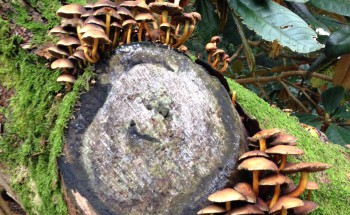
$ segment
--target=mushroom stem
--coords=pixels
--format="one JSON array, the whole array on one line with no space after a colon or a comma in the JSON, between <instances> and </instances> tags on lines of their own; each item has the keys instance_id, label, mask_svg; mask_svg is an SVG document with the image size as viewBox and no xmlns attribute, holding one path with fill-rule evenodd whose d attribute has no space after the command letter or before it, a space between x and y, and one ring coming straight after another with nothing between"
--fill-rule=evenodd
<instances>
[{"instance_id":1,"label":"mushroom stem","mask_svg":"<svg viewBox=\"0 0 350 215\"><path fill-rule=\"evenodd\" d=\"M182 35L176 44L174 44L174 46L175 48L181 46L181 44L183 44L189 31L189 27L190 21L188 20L185 21L184 31Z\"/></svg>"},{"instance_id":2,"label":"mushroom stem","mask_svg":"<svg viewBox=\"0 0 350 215\"><path fill-rule=\"evenodd\" d=\"M280 184L276 184L275 187L274 195L272 199L271 200L270 205L269 203L269 208L272 208L278 199L281 191L280 186Z\"/></svg>"},{"instance_id":3,"label":"mushroom stem","mask_svg":"<svg viewBox=\"0 0 350 215\"><path fill-rule=\"evenodd\" d=\"M266 149L266 140L267 139L263 138L259 140L260 149L261 151L265 151Z\"/></svg>"},{"instance_id":4,"label":"mushroom stem","mask_svg":"<svg viewBox=\"0 0 350 215\"><path fill-rule=\"evenodd\" d=\"M259 183L258 185L259 177L259 172L258 170L254 170L253 173L253 185L252 185L254 193L256 194L257 197L259 193Z\"/></svg>"},{"instance_id":5,"label":"mushroom stem","mask_svg":"<svg viewBox=\"0 0 350 215\"><path fill-rule=\"evenodd\" d=\"M97 55L98 43L98 38L94 38L93 41L93 46L92 50L91 55L93 59L97 59Z\"/></svg>"},{"instance_id":6,"label":"mushroom stem","mask_svg":"<svg viewBox=\"0 0 350 215\"><path fill-rule=\"evenodd\" d=\"M231 209L231 202L229 201L230 202L226 202L225 205L226 211L230 211Z\"/></svg>"},{"instance_id":7,"label":"mushroom stem","mask_svg":"<svg viewBox=\"0 0 350 215\"><path fill-rule=\"evenodd\" d=\"M170 36L170 28L167 28L166 34L165 45L169 44Z\"/></svg>"},{"instance_id":8,"label":"mushroom stem","mask_svg":"<svg viewBox=\"0 0 350 215\"><path fill-rule=\"evenodd\" d=\"M287 215L287 209L283 207L282 206L281 215Z\"/></svg>"},{"instance_id":9,"label":"mushroom stem","mask_svg":"<svg viewBox=\"0 0 350 215\"><path fill-rule=\"evenodd\" d=\"M80 32L81 27L79 24L76 28L78 38L81 44L83 44L82 36Z\"/></svg>"},{"instance_id":10,"label":"mushroom stem","mask_svg":"<svg viewBox=\"0 0 350 215\"><path fill-rule=\"evenodd\" d=\"M232 94L231 101L234 106L236 106L236 96L237 92L235 91L236 90L232 91Z\"/></svg>"},{"instance_id":11,"label":"mushroom stem","mask_svg":"<svg viewBox=\"0 0 350 215\"><path fill-rule=\"evenodd\" d=\"M211 66L215 69L219 61L220 55L221 54L217 54L215 57L215 59Z\"/></svg>"},{"instance_id":12,"label":"mushroom stem","mask_svg":"<svg viewBox=\"0 0 350 215\"><path fill-rule=\"evenodd\" d=\"M288 194L285 196L292 197L298 197L305 191L309 177L309 172L301 172L301 176L300 181L298 187Z\"/></svg>"},{"instance_id":13,"label":"mushroom stem","mask_svg":"<svg viewBox=\"0 0 350 215\"><path fill-rule=\"evenodd\" d=\"M311 196L312 190L308 190L307 199L309 202L311 198Z\"/></svg>"},{"instance_id":14,"label":"mushroom stem","mask_svg":"<svg viewBox=\"0 0 350 215\"><path fill-rule=\"evenodd\" d=\"M110 14L106 14L106 34L109 39L110 37L109 38L110 29L111 15Z\"/></svg>"},{"instance_id":15,"label":"mushroom stem","mask_svg":"<svg viewBox=\"0 0 350 215\"><path fill-rule=\"evenodd\" d=\"M73 50L72 46L69 45L68 47L70 55L73 55Z\"/></svg>"},{"instance_id":16,"label":"mushroom stem","mask_svg":"<svg viewBox=\"0 0 350 215\"><path fill-rule=\"evenodd\" d=\"M167 23L168 21L168 11L167 10L163 10L162 13L162 23Z\"/></svg>"},{"instance_id":17,"label":"mushroom stem","mask_svg":"<svg viewBox=\"0 0 350 215\"><path fill-rule=\"evenodd\" d=\"M142 21L139 27L138 37L138 41L141 42L142 40L142 35L143 29L145 25L145 21Z\"/></svg>"},{"instance_id":18,"label":"mushroom stem","mask_svg":"<svg viewBox=\"0 0 350 215\"><path fill-rule=\"evenodd\" d=\"M88 48L86 47L84 47L83 50L84 50L84 54L86 58L88 61L89 62L93 64L94 64L98 61L91 58L90 57L88 52Z\"/></svg>"},{"instance_id":19,"label":"mushroom stem","mask_svg":"<svg viewBox=\"0 0 350 215\"><path fill-rule=\"evenodd\" d=\"M278 171L282 170L285 166L287 162L287 155L285 154L283 154L281 158L281 161Z\"/></svg>"},{"instance_id":20,"label":"mushroom stem","mask_svg":"<svg viewBox=\"0 0 350 215\"><path fill-rule=\"evenodd\" d=\"M208 55L207 61L210 65L211 63L212 54L215 52L213 51L212 50L209 54L208 52Z\"/></svg>"},{"instance_id":21,"label":"mushroom stem","mask_svg":"<svg viewBox=\"0 0 350 215\"><path fill-rule=\"evenodd\" d=\"M221 73L222 73L227 69L228 65L227 59L226 61L225 59L223 67L218 71Z\"/></svg>"},{"instance_id":22,"label":"mushroom stem","mask_svg":"<svg viewBox=\"0 0 350 215\"><path fill-rule=\"evenodd\" d=\"M119 31L118 28L116 28L114 34L112 45L112 48L116 48L118 40L119 35Z\"/></svg>"},{"instance_id":23,"label":"mushroom stem","mask_svg":"<svg viewBox=\"0 0 350 215\"><path fill-rule=\"evenodd\" d=\"M132 25L133 24L129 24L127 32L126 44L129 44L131 40Z\"/></svg>"}]
</instances>

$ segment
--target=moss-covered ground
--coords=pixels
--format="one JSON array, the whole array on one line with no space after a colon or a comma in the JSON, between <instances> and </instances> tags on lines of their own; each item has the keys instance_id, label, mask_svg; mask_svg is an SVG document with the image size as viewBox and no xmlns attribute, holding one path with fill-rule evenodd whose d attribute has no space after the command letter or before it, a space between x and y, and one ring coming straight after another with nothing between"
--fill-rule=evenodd
<instances>
[{"instance_id":1,"label":"moss-covered ground","mask_svg":"<svg viewBox=\"0 0 350 215\"><path fill-rule=\"evenodd\" d=\"M234 82L229 80L229 82L231 89L237 91L237 100L250 117L257 119L262 129L273 128L280 128L293 135L298 138L298 146L305 151L305 155L298 157L298 159L293 158L289 159L294 162L324 162L332 165L332 168L320 173L313 173L311 176L311 180L315 181L320 185L320 189L313 193L312 200L319 204L319 209L312 214L328 215L337 214L350 214L350 152L343 147L335 144L326 144L320 141L309 133L306 130L299 126L297 118L289 116L279 109L270 107L268 103L265 102L257 96L240 85Z\"/></svg>"},{"instance_id":2,"label":"moss-covered ground","mask_svg":"<svg viewBox=\"0 0 350 215\"><path fill-rule=\"evenodd\" d=\"M44 22L34 21L32 16L28 12L28 5L24 5L21 1L12 1L11 9L2 14L6 19L0 19L0 79L1 84L9 88L13 88L15 92L8 108L0 108L0 112L4 113L7 119L5 128L6 133L0 137L0 161L2 165L6 164L6 170L11 177L11 185L18 195L22 204L30 214L67 214L67 209L61 193L58 173L56 165L56 159L62 152L64 129L80 93L88 88L88 80L92 77L92 73L89 69L78 80L71 91L63 97L56 97L58 93L64 92L63 87L55 81L60 72L48 69L44 60L18 47L22 39L10 33L10 23L27 29L35 35L31 42L38 46L51 38L47 34L48 30L58 24L55 12L61 4L55 0L30 0L26 1L41 14ZM315 214L350 214L350 182L348 174L350 169L349 154L345 149L339 146L320 142L298 126L296 118L289 117L277 109L270 108L268 104L263 101L254 94L234 82L230 82L232 88L238 92L238 100L245 110L259 121L261 128L279 127L298 137L300 147L304 149L306 154L300 158L304 161L319 161L332 164L332 168L321 174L314 174L312 178L321 184L321 189L313 195L313 199L321 205ZM75 3L86 3L81 0Z\"/></svg>"}]
</instances>

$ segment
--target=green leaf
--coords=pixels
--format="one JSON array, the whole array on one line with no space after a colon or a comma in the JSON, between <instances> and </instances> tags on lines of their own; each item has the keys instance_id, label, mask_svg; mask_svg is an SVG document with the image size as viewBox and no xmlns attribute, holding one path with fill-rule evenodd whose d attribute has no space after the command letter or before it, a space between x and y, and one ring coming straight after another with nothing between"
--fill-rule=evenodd
<instances>
[{"instance_id":1,"label":"green leaf","mask_svg":"<svg viewBox=\"0 0 350 215\"><path fill-rule=\"evenodd\" d=\"M344 105L342 105L335 113L333 117L331 118L340 119L346 119L344 120L350 119L350 107L348 107Z\"/></svg>"},{"instance_id":2,"label":"green leaf","mask_svg":"<svg viewBox=\"0 0 350 215\"><path fill-rule=\"evenodd\" d=\"M339 105L341 100L343 99L345 91L343 87L339 86L335 86L337 87L333 87L326 90L321 94L321 100L323 104L324 108L324 109L327 113L332 114L334 111Z\"/></svg>"},{"instance_id":3,"label":"green leaf","mask_svg":"<svg viewBox=\"0 0 350 215\"><path fill-rule=\"evenodd\" d=\"M325 46L325 50L324 50L327 57L335 58L342 55L349 54L350 52L350 28L344 28L333 32L329 37L326 42Z\"/></svg>"},{"instance_id":4,"label":"green leaf","mask_svg":"<svg viewBox=\"0 0 350 215\"><path fill-rule=\"evenodd\" d=\"M310 2L315 6L324 10L339 14L347 16L350 16L350 1L348 0L311 0Z\"/></svg>"},{"instance_id":5,"label":"green leaf","mask_svg":"<svg viewBox=\"0 0 350 215\"><path fill-rule=\"evenodd\" d=\"M318 115L310 114L293 114L293 116L296 116L299 120L302 123L315 127L315 128L320 129L322 125L322 121L320 119Z\"/></svg>"},{"instance_id":6,"label":"green leaf","mask_svg":"<svg viewBox=\"0 0 350 215\"><path fill-rule=\"evenodd\" d=\"M230 8L235 10L241 17L248 28L252 29L264 39L268 41L278 40L279 44L283 46L286 46L292 50L301 53L307 53L318 50L323 47L321 44L316 41L317 35L308 25L304 20L286 8L270 0L265 1L243 0L228 0Z\"/></svg>"},{"instance_id":7,"label":"green leaf","mask_svg":"<svg viewBox=\"0 0 350 215\"><path fill-rule=\"evenodd\" d=\"M325 133L329 139L331 141L336 144L342 145L349 144L350 142L350 128L346 128L339 126L333 125L335 124L330 124L330 125L326 131Z\"/></svg>"}]
</instances>

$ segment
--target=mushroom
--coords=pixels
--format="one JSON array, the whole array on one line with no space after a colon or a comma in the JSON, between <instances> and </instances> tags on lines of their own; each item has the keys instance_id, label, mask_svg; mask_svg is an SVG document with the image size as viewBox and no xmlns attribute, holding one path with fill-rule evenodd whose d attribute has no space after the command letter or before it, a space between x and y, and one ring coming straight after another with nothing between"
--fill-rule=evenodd
<instances>
[{"instance_id":1,"label":"mushroom","mask_svg":"<svg viewBox=\"0 0 350 215\"><path fill-rule=\"evenodd\" d=\"M183 13L183 14L175 16L172 17L172 21L179 22L183 22L184 24L183 32L181 36L178 40L174 45L173 47L176 48L180 46L184 43L186 39L188 34L189 34L190 25L190 23L192 28L193 26L194 21L195 23L193 16L189 13Z\"/></svg>"},{"instance_id":2,"label":"mushroom","mask_svg":"<svg viewBox=\"0 0 350 215\"><path fill-rule=\"evenodd\" d=\"M69 69L74 68L74 65L70 60L62 58L63 59L58 59L54 61L51 65L51 69L61 69L65 72L63 73L69 73L68 70Z\"/></svg>"},{"instance_id":3,"label":"mushroom","mask_svg":"<svg viewBox=\"0 0 350 215\"><path fill-rule=\"evenodd\" d=\"M309 177L309 173L311 172L315 172L322 171L331 167L331 165L319 162L316 162L312 163L302 163L292 164L285 167L281 172L285 174L290 174L298 172L301 172L301 175L298 187L294 190L291 192L287 194L287 196L292 197L297 197L299 196L305 191L306 187Z\"/></svg>"},{"instance_id":4,"label":"mushroom","mask_svg":"<svg viewBox=\"0 0 350 215\"><path fill-rule=\"evenodd\" d=\"M228 215L237 215L254 214L265 214L258 206L250 204L247 204L247 205L240 207L236 208L232 210L225 214Z\"/></svg>"},{"instance_id":5,"label":"mushroom","mask_svg":"<svg viewBox=\"0 0 350 215\"><path fill-rule=\"evenodd\" d=\"M221 203L225 202L225 206L226 210L227 211L231 210L231 201L245 201L247 200L242 194L235 190L231 188L225 188L225 189L218 191L210 195L209 194L208 200L212 201L213 202Z\"/></svg>"},{"instance_id":6,"label":"mushroom","mask_svg":"<svg viewBox=\"0 0 350 215\"><path fill-rule=\"evenodd\" d=\"M215 56L215 59L213 63L210 65L214 68L217 68L218 62L219 64L220 56L221 56L226 53L225 52L225 51L221 49L216 49L216 50L212 55L214 58Z\"/></svg>"},{"instance_id":7,"label":"mushroom","mask_svg":"<svg viewBox=\"0 0 350 215\"><path fill-rule=\"evenodd\" d=\"M278 168L275 163L263 157L255 157L244 160L238 167L238 170L240 170L244 169L249 171L253 171L253 182L252 186L253 186L254 193L255 193L257 197L259 193L259 187L258 183L259 177L259 171L264 170L269 170L276 171L279 169Z\"/></svg>"},{"instance_id":8,"label":"mushroom","mask_svg":"<svg viewBox=\"0 0 350 215\"><path fill-rule=\"evenodd\" d=\"M254 157L261 157L270 158L270 156L266 153L260 150L251 150L253 151L249 151L245 153L239 157L239 161L240 161L247 158Z\"/></svg>"},{"instance_id":9,"label":"mushroom","mask_svg":"<svg viewBox=\"0 0 350 215\"><path fill-rule=\"evenodd\" d=\"M169 23L162 23L159 27L161 31L166 32L165 36L166 34L166 36L164 40L162 42L165 44L163 45L167 45L171 43L170 41L170 37L171 33L175 30L175 27Z\"/></svg>"},{"instance_id":10,"label":"mushroom","mask_svg":"<svg viewBox=\"0 0 350 215\"><path fill-rule=\"evenodd\" d=\"M66 73L61 75L57 78L57 80L55 81L59 82L63 82L74 83L76 80L74 76Z\"/></svg>"},{"instance_id":11,"label":"mushroom","mask_svg":"<svg viewBox=\"0 0 350 215\"><path fill-rule=\"evenodd\" d=\"M296 144L297 138L291 135L283 133L279 133L281 134L276 135L275 139L269 144L272 145L288 145L295 146Z\"/></svg>"},{"instance_id":12,"label":"mushroom","mask_svg":"<svg viewBox=\"0 0 350 215\"><path fill-rule=\"evenodd\" d=\"M210 43L212 42L208 43L207 43L205 47L206 50L208 54L207 62L210 64L211 64L211 59L212 55L215 51L217 48L216 44L214 43Z\"/></svg>"},{"instance_id":13,"label":"mushroom","mask_svg":"<svg viewBox=\"0 0 350 215\"><path fill-rule=\"evenodd\" d=\"M94 12L94 16L105 16L106 31L106 35L110 38L110 26L112 18L114 18L114 20L118 20L120 21L122 20L121 16L117 13L117 11L112 8L108 7L102 7Z\"/></svg>"},{"instance_id":14,"label":"mushroom","mask_svg":"<svg viewBox=\"0 0 350 215\"><path fill-rule=\"evenodd\" d=\"M312 192L312 190L316 190L320 188L319 187L317 183L312 181L308 181L307 185L306 186L307 191L308 189L307 200L310 200Z\"/></svg>"},{"instance_id":15,"label":"mushroom","mask_svg":"<svg viewBox=\"0 0 350 215\"><path fill-rule=\"evenodd\" d=\"M94 61L98 59L97 51L99 43L100 44L107 44L111 42L105 33L98 30L89 30L83 34L82 38L85 42L89 44L93 44L93 47L91 53L91 57ZM89 60L90 57L86 55L85 49L84 51L85 57ZM93 63L95 62L90 62Z\"/></svg>"},{"instance_id":16,"label":"mushroom","mask_svg":"<svg viewBox=\"0 0 350 215\"><path fill-rule=\"evenodd\" d=\"M150 9L148 5L143 0L139 0L137 1L124 1L119 5L122 7L124 7L130 10L131 10L132 15L135 17L137 14L138 13L150 13Z\"/></svg>"},{"instance_id":17,"label":"mushroom","mask_svg":"<svg viewBox=\"0 0 350 215\"><path fill-rule=\"evenodd\" d=\"M253 190L251 185L249 183L243 182L239 182L241 183L237 183L234 187L234 189L246 197L247 201L247 202L252 203L256 203L257 199L257 198Z\"/></svg>"},{"instance_id":18,"label":"mushroom","mask_svg":"<svg viewBox=\"0 0 350 215\"><path fill-rule=\"evenodd\" d=\"M285 166L287 161L287 155L300 155L304 154L304 151L294 146L286 145L277 145L273 147L268 149L267 148L265 152L269 154L278 154L282 156L281 158L281 162L278 170L282 170Z\"/></svg>"},{"instance_id":19,"label":"mushroom","mask_svg":"<svg viewBox=\"0 0 350 215\"><path fill-rule=\"evenodd\" d=\"M63 28L60 24L59 26L57 26L51 29L49 32L51 35L59 35L57 36L64 35L69 36L69 33L71 32L69 32L64 29Z\"/></svg>"},{"instance_id":20,"label":"mushroom","mask_svg":"<svg viewBox=\"0 0 350 215\"><path fill-rule=\"evenodd\" d=\"M69 5L65 5L61 7L60 7L56 13L59 17L70 19L73 18L79 18L81 14L86 12L85 8L79 4L67 4Z\"/></svg>"},{"instance_id":21,"label":"mushroom","mask_svg":"<svg viewBox=\"0 0 350 215\"><path fill-rule=\"evenodd\" d=\"M60 48L56 46L52 46L48 48L48 51L53 57L58 58L65 58L69 56L69 53L63 49Z\"/></svg>"},{"instance_id":22,"label":"mushroom","mask_svg":"<svg viewBox=\"0 0 350 215\"><path fill-rule=\"evenodd\" d=\"M98 19L93 16L88 17L84 22L84 25L89 24L93 24L98 25L104 28L106 27L106 25L103 21Z\"/></svg>"},{"instance_id":23,"label":"mushroom","mask_svg":"<svg viewBox=\"0 0 350 215\"><path fill-rule=\"evenodd\" d=\"M121 28L122 30L122 25L117 22L112 22L111 24L111 28L115 31L113 31L114 33L113 35L112 46L110 47L115 48L116 48L117 44L118 46L118 41Z\"/></svg>"},{"instance_id":24,"label":"mushroom","mask_svg":"<svg viewBox=\"0 0 350 215\"><path fill-rule=\"evenodd\" d=\"M248 141L249 140L253 142L259 141L260 150L265 151L266 149L266 139L271 137L282 132L282 130L275 128L271 128L273 129L269 129L263 130L257 133L252 137L248 137Z\"/></svg>"},{"instance_id":25,"label":"mushroom","mask_svg":"<svg viewBox=\"0 0 350 215\"><path fill-rule=\"evenodd\" d=\"M270 210L269 212L270 214L279 211L281 211L281 215L287 215L287 209L289 209L299 207L304 205L304 202L301 200L297 198L289 197L281 197L276 203Z\"/></svg>"},{"instance_id":26,"label":"mushroom","mask_svg":"<svg viewBox=\"0 0 350 215\"><path fill-rule=\"evenodd\" d=\"M134 25L137 25L137 22L131 19L127 20L125 20L122 25L124 29L125 27L126 29L126 31L124 31L123 39L123 43L129 44L131 41L131 35L132 29Z\"/></svg>"},{"instance_id":27,"label":"mushroom","mask_svg":"<svg viewBox=\"0 0 350 215\"><path fill-rule=\"evenodd\" d=\"M95 11L103 7L107 7L116 9L118 8L118 4L115 3L115 2L108 0L98 0L93 6L93 8Z\"/></svg>"},{"instance_id":28,"label":"mushroom","mask_svg":"<svg viewBox=\"0 0 350 215\"><path fill-rule=\"evenodd\" d=\"M70 19L63 20L61 24L64 29L71 28L73 28L76 32L78 36L80 42L82 42L81 37L81 35L80 30L83 25L83 21L79 18L74 18Z\"/></svg>"},{"instance_id":29,"label":"mushroom","mask_svg":"<svg viewBox=\"0 0 350 215\"><path fill-rule=\"evenodd\" d=\"M220 69L218 69L220 73L221 73L225 72L228 66L228 65L231 61L230 56L225 53L222 58L222 60L224 63L223 67Z\"/></svg>"},{"instance_id":30,"label":"mushroom","mask_svg":"<svg viewBox=\"0 0 350 215\"><path fill-rule=\"evenodd\" d=\"M180 46L186 42L190 37L193 33L195 29L196 23L199 21L201 21L201 15L199 13L195 12L190 12L190 14L193 18L193 19L188 32L185 38L180 42L182 44L177 45L177 47Z\"/></svg>"},{"instance_id":31,"label":"mushroom","mask_svg":"<svg viewBox=\"0 0 350 215\"><path fill-rule=\"evenodd\" d=\"M318 204L317 204L314 202L306 200L303 200L304 204L303 206L298 207L294 208L294 214L299 215L306 215L312 212L318 208Z\"/></svg>"},{"instance_id":32,"label":"mushroom","mask_svg":"<svg viewBox=\"0 0 350 215\"><path fill-rule=\"evenodd\" d=\"M152 22L154 21L154 17L149 13L139 13L139 14L135 16L135 20L139 23L140 23L138 35L138 41L140 42L142 41L142 37L143 29L144 27L149 35L150 32L150 29L147 23L145 22Z\"/></svg>"},{"instance_id":33,"label":"mushroom","mask_svg":"<svg viewBox=\"0 0 350 215\"><path fill-rule=\"evenodd\" d=\"M214 214L221 213L225 212L225 209L215 205L210 205L202 209L197 213L198 215L203 214L208 214L212 215Z\"/></svg>"},{"instance_id":34,"label":"mushroom","mask_svg":"<svg viewBox=\"0 0 350 215\"><path fill-rule=\"evenodd\" d=\"M168 23L168 15L172 16L173 15L180 14L183 10L184 9L174 3L164 2L154 2L149 4L149 9L150 7L151 11L157 14L161 14L162 15L162 19L161 24L166 23ZM166 38L169 38L169 35L166 35ZM166 32L169 33L171 32Z\"/></svg>"},{"instance_id":35,"label":"mushroom","mask_svg":"<svg viewBox=\"0 0 350 215\"><path fill-rule=\"evenodd\" d=\"M281 190L280 187L281 184L285 183L286 179L287 178L283 175L278 173L273 175L272 175L260 180L259 183L259 185L264 186L275 186L274 193L274 194L270 202L269 206L270 208L275 204L278 199L280 195Z\"/></svg>"},{"instance_id":36,"label":"mushroom","mask_svg":"<svg viewBox=\"0 0 350 215\"><path fill-rule=\"evenodd\" d=\"M80 41L77 38L73 37L68 37L64 38L58 41L56 44L59 46L67 47L69 51L69 54L72 55L73 53L73 46L78 46L80 45Z\"/></svg>"}]
</instances>

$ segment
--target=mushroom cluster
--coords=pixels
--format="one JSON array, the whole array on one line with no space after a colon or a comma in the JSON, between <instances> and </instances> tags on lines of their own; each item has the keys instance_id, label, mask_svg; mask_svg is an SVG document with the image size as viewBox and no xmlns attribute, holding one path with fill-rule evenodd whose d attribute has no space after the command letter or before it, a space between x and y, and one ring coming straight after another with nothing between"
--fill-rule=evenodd
<instances>
[{"instance_id":1,"label":"mushroom cluster","mask_svg":"<svg viewBox=\"0 0 350 215\"><path fill-rule=\"evenodd\" d=\"M229 55L225 53L226 52L222 49L217 48L217 43L218 45L221 40L222 39L218 36L214 36L210 39L212 40L208 43L207 43L205 48L208 54L207 61L212 67L222 73L222 72L226 71L227 67L231 60L230 59Z\"/></svg>"},{"instance_id":2,"label":"mushroom cluster","mask_svg":"<svg viewBox=\"0 0 350 215\"><path fill-rule=\"evenodd\" d=\"M70 4L62 6L56 13L62 20L60 25L50 30L50 34L58 36L60 39L55 46L48 48L48 52L54 60L51 65L51 69L60 69L63 73L56 81L74 82L76 74L89 63L94 64L99 60L102 53L115 49L118 45L127 44L133 41L141 42L146 41L161 43L175 49L186 50L184 44L193 33L197 22L201 20L201 16L198 12L183 13L185 7L189 2L189 0L170 0L166 2L162 0L136 0L120 1L98 0L95 4L89 3L83 6L78 4Z\"/></svg>"},{"instance_id":3,"label":"mushroom cluster","mask_svg":"<svg viewBox=\"0 0 350 215\"><path fill-rule=\"evenodd\" d=\"M208 198L213 204L202 209L196 214L224 214L228 215L247 214L277 214L286 215L288 211L297 215L307 214L318 208L318 205L310 200L312 190L318 189L318 185L314 182L308 181L310 172L317 172L330 168L330 165L318 162L306 163L287 163L287 155L300 155L304 154L303 150L296 147L297 138L291 135L285 133L279 129L269 129L263 130L248 138L251 142L252 150L245 153L239 158L239 163L238 170L246 170L252 172L252 183L242 182L237 184L232 188L226 188L211 194ZM298 186L294 185L293 182L285 175L299 173L301 174ZM309 191L305 195L305 200L300 199L305 190ZM259 191L261 187L262 192Z\"/></svg>"}]
</instances>

